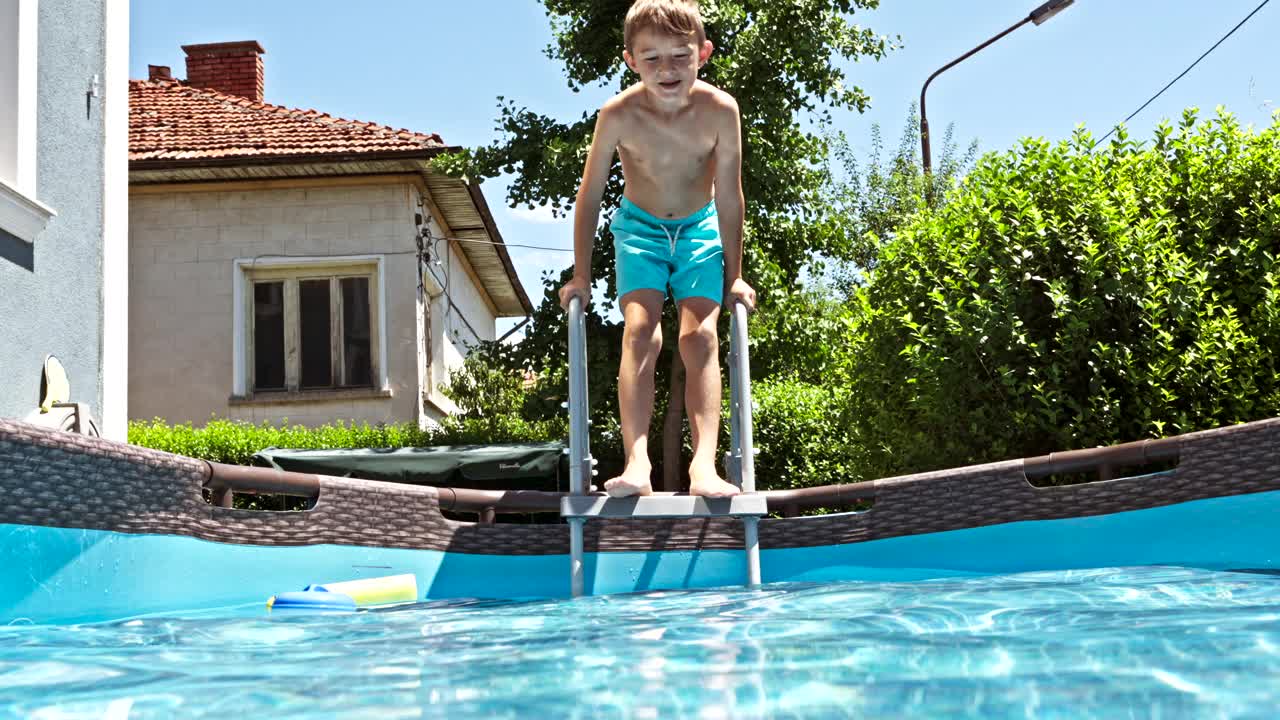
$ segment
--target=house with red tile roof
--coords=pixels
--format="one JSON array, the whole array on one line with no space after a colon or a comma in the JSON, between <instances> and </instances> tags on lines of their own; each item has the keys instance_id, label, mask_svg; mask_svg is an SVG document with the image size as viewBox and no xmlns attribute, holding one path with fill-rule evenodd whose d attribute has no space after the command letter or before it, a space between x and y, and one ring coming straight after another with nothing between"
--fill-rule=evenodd
<instances>
[{"instance_id":1,"label":"house with red tile roof","mask_svg":"<svg viewBox=\"0 0 1280 720\"><path fill-rule=\"evenodd\" d=\"M187 78L175 79L168 67L151 66L148 79L129 82L129 344L129 416L201 423L214 417L318 424L334 420L429 423L448 414L453 406L437 389L479 341L495 339L496 318L527 316L533 310L479 186L435 172L430 160L453 149L438 136L265 103L262 46L252 41L185 46Z\"/></svg>"}]
</instances>

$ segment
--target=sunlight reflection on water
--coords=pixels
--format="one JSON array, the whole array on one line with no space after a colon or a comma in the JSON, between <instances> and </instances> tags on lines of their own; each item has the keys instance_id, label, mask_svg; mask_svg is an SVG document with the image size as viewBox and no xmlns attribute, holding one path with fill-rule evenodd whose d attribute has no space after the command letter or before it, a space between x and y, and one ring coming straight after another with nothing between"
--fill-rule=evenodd
<instances>
[{"instance_id":1,"label":"sunlight reflection on water","mask_svg":"<svg viewBox=\"0 0 1280 720\"><path fill-rule=\"evenodd\" d=\"M75 626L14 625L0 628L0 717L238 717L319 718L345 714L374 717L572 717L576 718L851 717L1272 717L1280 702L1280 576L1167 568L1125 568L902 583L786 584L748 590L671 591L564 601L442 601L348 615L265 614L261 606Z\"/></svg>"}]
</instances>

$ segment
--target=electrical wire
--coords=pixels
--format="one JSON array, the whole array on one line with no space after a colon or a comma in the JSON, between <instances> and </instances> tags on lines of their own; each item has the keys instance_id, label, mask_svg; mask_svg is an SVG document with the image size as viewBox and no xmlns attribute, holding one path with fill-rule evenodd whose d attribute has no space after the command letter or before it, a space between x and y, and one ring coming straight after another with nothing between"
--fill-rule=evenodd
<instances>
[{"instance_id":1,"label":"electrical wire","mask_svg":"<svg viewBox=\"0 0 1280 720\"><path fill-rule=\"evenodd\" d=\"M532 249L559 252L574 252L570 249L524 244L518 244L476 239L466 239L449 236L437 236L431 230L429 225L423 225L423 232L430 244L429 249L420 250L370 251L366 254L374 254L391 256L400 255L413 255L418 256L423 265L441 288L446 300L445 316L442 323L447 327L454 311L475 340L480 341L481 337L457 306L449 291L451 272L452 254L446 251L442 256L446 259L441 263L440 243L450 241L460 243L468 243ZM291 258L316 257L311 254L264 253L253 256L250 269L255 269L259 260L265 258ZM431 265L444 265L445 277L441 278L431 269ZM457 340L458 329L454 327L451 332Z\"/></svg>"},{"instance_id":2,"label":"electrical wire","mask_svg":"<svg viewBox=\"0 0 1280 720\"><path fill-rule=\"evenodd\" d=\"M481 337L456 305L448 290L448 280L451 276L451 254L446 254L445 279L443 280L429 267L433 264L440 265L439 260L432 261L429 259L424 263L431 275L441 287L447 301L444 322L447 327L452 311L457 310L457 315L475 340L480 341ZM250 264L250 271L256 270L257 264L261 259L274 258L315 258L315 254L262 253L252 257ZM422 257L418 250L392 251L379 251L375 250L366 253L391 256L396 255L414 255ZM434 254L439 257L438 243L442 241L458 239L431 235L428 229L428 238L436 244L428 255ZM452 333L456 339L459 332L455 327ZM491 243L497 245L503 243Z\"/></svg>"},{"instance_id":3,"label":"electrical wire","mask_svg":"<svg viewBox=\"0 0 1280 720\"><path fill-rule=\"evenodd\" d=\"M441 320L445 327L449 326L450 317L454 310L475 340L480 341L481 337L457 306L449 291L450 282L452 275L451 270L452 254L446 251L444 255L445 261L441 263L440 243L455 239L443 236L437 236L432 233L429 225L424 225L424 233L431 246L430 254L435 258L428 258L427 266L433 277L441 288L446 300L445 317ZM429 266L433 264L438 265L444 265L445 275L443 281ZM454 338L458 340L458 332L455 326L452 331Z\"/></svg>"},{"instance_id":4,"label":"electrical wire","mask_svg":"<svg viewBox=\"0 0 1280 720\"><path fill-rule=\"evenodd\" d=\"M1127 123L1184 76L1227 39L1238 30L1266 5L1271 1L1263 0L1263 2L1189 66L1141 106L1096 142L1091 149L1095 148L1113 134L1119 126Z\"/></svg>"},{"instance_id":5,"label":"electrical wire","mask_svg":"<svg viewBox=\"0 0 1280 720\"><path fill-rule=\"evenodd\" d=\"M572 249L523 244L517 244L485 240L471 239L465 239L450 237L449 240L461 243L473 243L532 249L557 252L573 253Z\"/></svg>"}]
</instances>

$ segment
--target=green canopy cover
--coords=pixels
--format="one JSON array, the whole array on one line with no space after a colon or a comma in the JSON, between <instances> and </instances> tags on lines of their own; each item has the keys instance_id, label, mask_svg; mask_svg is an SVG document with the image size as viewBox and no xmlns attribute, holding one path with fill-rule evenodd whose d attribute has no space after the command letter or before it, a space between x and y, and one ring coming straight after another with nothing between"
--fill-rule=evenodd
<instances>
[{"instance_id":1,"label":"green canopy cover","mask_svg":"<svg viewBox=\"0 0 1280 720\"><path fill-rule=\"evenodd\" d=\"M254 459L259 464L288 471L424 485L495 490L526 490L567 491L568 482L566 444L562 442L385 449L375 448L324 450L306 450L267 448L255 454Z\"/></svg>"}]
</instances>

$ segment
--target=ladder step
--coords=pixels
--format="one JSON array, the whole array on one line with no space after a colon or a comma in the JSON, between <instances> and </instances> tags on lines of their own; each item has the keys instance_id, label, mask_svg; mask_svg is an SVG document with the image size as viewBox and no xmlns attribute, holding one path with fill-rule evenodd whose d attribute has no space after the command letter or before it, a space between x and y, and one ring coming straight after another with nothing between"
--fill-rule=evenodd
<instances>
[{"instance_id":1,"label":"ladder step","mask_svg":"<svg viewBox=\"0 0 1280 720\"><path fill-rule=\"evenodd\" d=\"M768 512L766 496L750 493L742 494L726 498L708 498L684 494L656 493L650 496L617 498L604 495L564 496L561 500L561 516L568 518L653 518L728 517L765 516Z\"/></svg>"}]
</instances>

